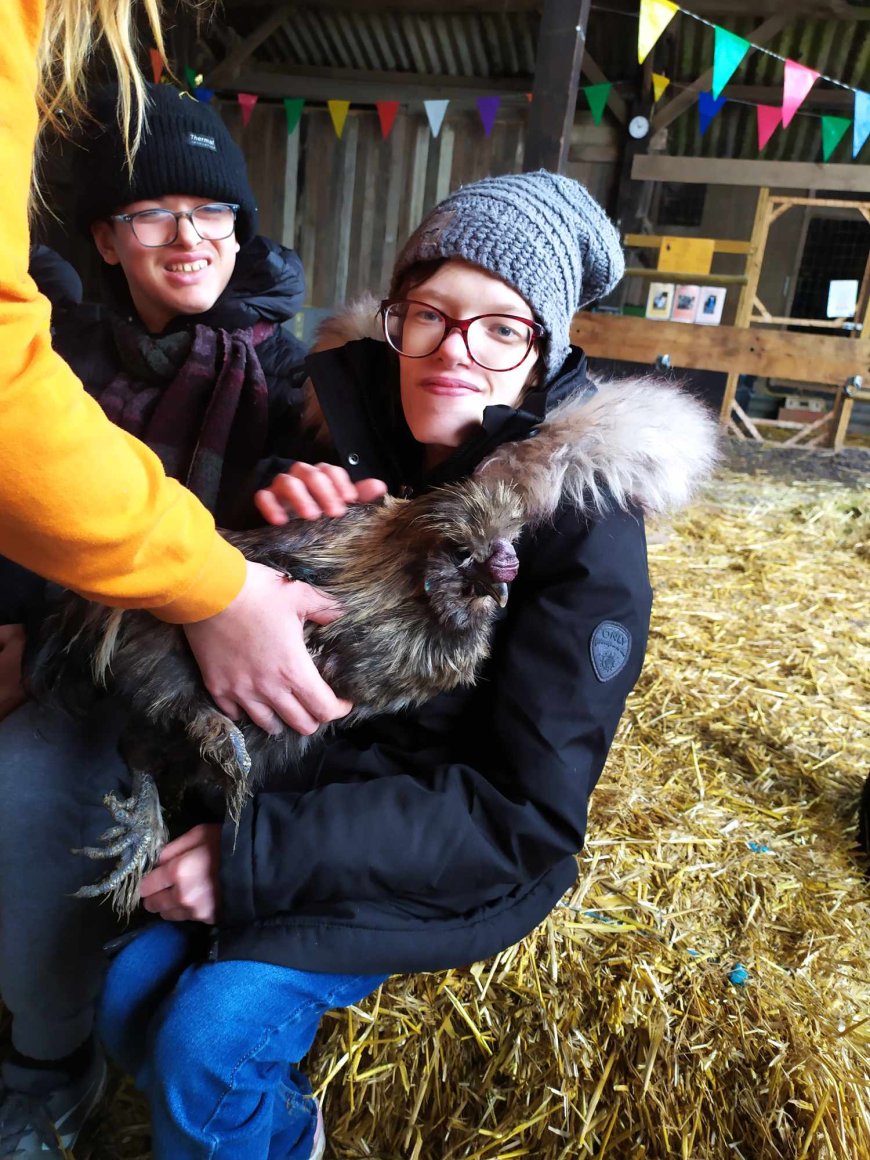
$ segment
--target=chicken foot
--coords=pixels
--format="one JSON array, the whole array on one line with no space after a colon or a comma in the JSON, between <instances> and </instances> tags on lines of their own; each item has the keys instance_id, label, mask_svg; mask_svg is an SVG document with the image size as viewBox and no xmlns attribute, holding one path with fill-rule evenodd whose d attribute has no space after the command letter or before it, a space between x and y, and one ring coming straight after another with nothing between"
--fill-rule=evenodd
<instances>
[{"instance_id":1,"label":"chicken foot","mask_svg":"<svg viewBox=\"0 0 870 1160\"><path fill-rule=\"evenodd\" d=\"M73 850L77 854L96 860L117 858L114 869L95 883L81 887L73 896L79 898L92 898L110 894L113 907L120 916L129 917L138 904L140 880L155 863L168 837L162 814L158 792L154 779L149 773L133 770L131 796L123 801L114 793L107 794L103 801L115 824L105 831L99 839L100 845Z\"/></svg>"}]
</instances>

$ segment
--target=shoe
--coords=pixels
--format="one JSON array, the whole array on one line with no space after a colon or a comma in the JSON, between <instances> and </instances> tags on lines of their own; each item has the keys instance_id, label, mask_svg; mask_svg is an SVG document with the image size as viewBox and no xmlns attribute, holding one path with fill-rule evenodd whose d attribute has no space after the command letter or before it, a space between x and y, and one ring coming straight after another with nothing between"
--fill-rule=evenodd
<instances>
[{"instance_id":1,"label":"shoe","mask_svg":"<svg viewBox=\"0 0 870 1160\"><path fill-rule=\"evenodd\" d=\"M15 1090L5 1085L0 1086L0 1160L72 1160L72 1151L84 1128L102 1102L107 1087L107 1065L104 1057L98 1053L89 1068L73 1082L53 1089L41 1097Z\"/></svg>"},{"instance_id":2,"label":"shoe","mask_svg":"<svg viewBox=\"0 0 870 1160\"><path fill-rule=\"evenodd\" d=\"M325 1155L325 1149L326 1143L325 1130L322 1112L319 1102L317 1102L317 1120L312 1150L309 1160L322 1160Z\"/></svg>"}]
</instances>

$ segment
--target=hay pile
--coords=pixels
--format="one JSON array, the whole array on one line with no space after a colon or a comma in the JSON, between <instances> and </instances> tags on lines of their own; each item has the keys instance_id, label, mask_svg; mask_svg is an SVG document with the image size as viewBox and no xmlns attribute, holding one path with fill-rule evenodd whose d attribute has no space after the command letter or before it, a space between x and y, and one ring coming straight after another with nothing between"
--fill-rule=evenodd
<instances>
[{"instance_id":1,"label":"hay pile","mask_svg":"<svg viewBox=\"0 0 870 1160\"><path fill-rule=\"evenodd\" d=\"M593 803L588 842L575 891L534 936L492 961L442 975L394 979L362 1007L328 1017L309 1062L324 1099L333 1157L387 1160L498 1160L595 1156L598 1160L856 1160L870 1156L870 889L853 849L856 810L870 730L870 632L867 505L860 489L834 484L793 484L725 475L690 513L657 535L649 553L657 598L648 662ZM122 1091L99 1147L99 1160L148 1156L147 1112L129 1087Z\"/></svg>"}]
</instances>

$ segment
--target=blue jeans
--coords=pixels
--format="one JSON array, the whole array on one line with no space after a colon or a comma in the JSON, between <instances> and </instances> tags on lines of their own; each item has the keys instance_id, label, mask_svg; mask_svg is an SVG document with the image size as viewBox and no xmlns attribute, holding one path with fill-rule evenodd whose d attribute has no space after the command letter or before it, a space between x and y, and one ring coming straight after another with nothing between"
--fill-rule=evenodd
<instances>
[{"instance_id":1,"label":"blue jeans","mask_svg":"<svg viewBox=\"0 0 870 1160\"><path fill-rule=\"evenodd\" d=\"M207 929L199 925L158 922L144 930L118 954L109 969L98 1015L98 1030L110 1054L132 1076L151 1104L153 1160L309 1160L314 1140L316 1108L307 1079L293 1066L310 1050L321 1017L327 1010L354 1004L378 987L386 976L352 976L308 972L252 961L206 961Z\"/></svg>"}]
</instances>

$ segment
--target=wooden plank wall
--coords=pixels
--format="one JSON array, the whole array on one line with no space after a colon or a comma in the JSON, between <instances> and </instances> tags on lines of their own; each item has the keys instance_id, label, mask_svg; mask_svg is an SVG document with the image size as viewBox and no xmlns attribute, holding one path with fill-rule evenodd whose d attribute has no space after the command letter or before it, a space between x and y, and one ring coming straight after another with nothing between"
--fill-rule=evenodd
<instances>
[{"instance_id":1,"label":"wooden plank wall","mask_svg":"<svg viewBox=\"0 0 870 1160\"><path fill-rule=\"evenodd\" d=\"M522 106L506 107L499 114L490 137L485 135L476 109L450 109L438 137L433 139L424 111L400 110L389 138L383 141L376 111L350 108L341 141L336 137L327 108L305 107L298 132L288 140L283 107L265 104L255 107L249 126L242 131L240 109L228 102L219 110L246 154L252 183L260 208L260 231L298 249L307 277L307 306L327 308L349 300L366 291L385 295L396 252L427 210L460 185L486 176L521 171L527 110ZM597 196L604 198L614 169L611 157L587 161L572 151L571 175L585 181Z\"/></svg>"}]
</instances>

